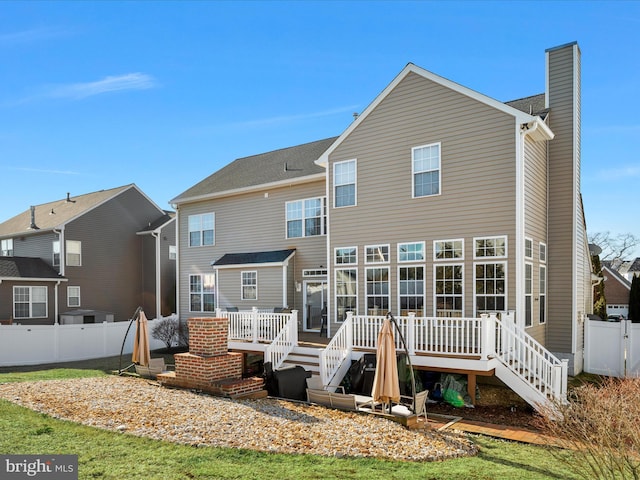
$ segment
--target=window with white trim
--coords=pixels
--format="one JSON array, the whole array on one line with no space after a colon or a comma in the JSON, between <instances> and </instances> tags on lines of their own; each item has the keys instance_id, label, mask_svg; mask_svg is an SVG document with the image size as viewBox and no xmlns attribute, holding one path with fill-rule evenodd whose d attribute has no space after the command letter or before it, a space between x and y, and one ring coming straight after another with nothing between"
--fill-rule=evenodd
<instances>
[{"instance_id":1,"label":"window with white trim","mask_svg":"<svg viewBox=\"0 0 640 480\"><path fill-rule=\"evenodd\" d=\"M4 239L0 240L0 256L13 256L13 240L14 239L10 238L8 239Z\"/></svg>"},{"instance_id":2,"label":"window with white trim","mask_svg":"<svg viewBox=\"0 0 640 480\"><path fill-rule=\"evenodd\" d=\"M242 271L241 274L241 281L242 285L241 298L243 300L257 300L258 296L257 283L257 271Z\"/></svg>"},{"instance_id":3,"label":"window with white trim","mask_svg":"<svg viewBox=\"0 0 640 480\"><path fill-rule=\"evenodd\" d=\"M494 257L498 258L507 256L507 236L495 236L497 237L474 238L474 258Z\"/></svg>"},{"instance_id":4,"label":"window with white trim","mask_svg":"<svg viewBox=\"0 0 640 480\"><path fill-rule=\"evenodd\" d=\"M525 238L525 247L524 254L525 258L530 259L534 258L533 257L533 240L529 238Z\"/></svg>"},{"instance_id":5,"label":"window with white trim","mask_svg":"<svg viewBox=\"0 0 640 480\"><path fill-rule=\"evenodd\" d=\"M305 277L326 277L327 273L327 269L303 269L302 272L302 276Z\"/></svg>"},{"instance_id":6,"label":"window with white trim","mask_svg":"<svg viewBox=\"0 0 640 480\"><path fill-rule=\"evenodd\" d=\"M414 243L402 243L398 244L398 262L412 262L425 260L425 242L416 242Z\"/></svg>"},{"instance_id":7,"label":"window with white trim","mask_svg":"<svg viewBox=\"0 0 640 480\"><path fill-rule=\"evenodd\" d=\"M464 240L460 239L450 240L434 241L434 260L464 259Z\"/></svg>"},{"instance_id":8,"label":"window with white trim","mask_svg":"<svg viewBox=\"0 0 640 480\"><path fill-rule=\"evenodd\" d=\"M52 265L55 267L60 266L60 240L56 240L52 242Z\"/></svg>"},{"instance_id":9,"label":"window with white trim","mask_svg":"<svg viewBox=\"0 0 640 480\"><path fill-rule=\"evenodd\" d=\"M352 206L356 205L356 159L352 160L344 161L334 163L333 169L334 177L334 207L339 207Z\"/></svg>"},{"instance_id":10,"label":"window with white trim","mask_svg":"<svg viewBox=\"0 0 640 480\"><path fill-rule=\"evenodd\" d=\"M169 245L169 249L168 254L170 260L176 260L177 258L177 250L176 245Z\"/></svg>"},{"instance_id":11,"label":"window with white trim","mask_svg":"<svg viewBox=\"0 0 640 480\"><path fill-rule=\"evenodd\" d=\"M66 240L66 266L82 266L82 241Z\"/></svg>"},{"instance_id":12,"label":"window with white trim","mask_svg":"<svg viewBox=\"0 0 640 480\"><path fill-rule=\"evenodd\" d=\"M80 286L67 286L67 307L78 307L81 305L80 298Z\"/></svg>"},{"instance_id":13,"label":"window with white trim","mask_svg":"<svg viewBox=\"0 0 640 480\"><path fill-rule=\"evenodd\" d=\"M542 324L546 323L546 299L547 281L546 266L542 265L539 268L539 323Z\"/></svg>"},{"instance_id":14,"label":"window with white trim","mask_svg":"<svg viewBox=\"0 0 640 480\"><path fill-rule=\"evenodd\" d=\"M366 302L368 315L384 315L390 310L389 293L389 267L368 267L366 270Z\"/></svg>"},{"instance_id":15,"label":"window with white trim","mask_svg":"<svg viewBox=\"0 0 640 480\"><path fill-rule=\"evenodd\" d=\"M483 313L504 311L506 307L506 281L506 263L502 262L496 263L476 263L474 275L474 290L476 315Z\"/></svg>"},{"instance_id":16,"label":"window with white trim","mask_svg":"<svg viewBox=\"0 0 640 480\"><path fill-rule=\"evenodd\" d=\"M335 269L335 286L336 308L336 322L343 322L346 318L346 313L350 311L356 313L357 311L357 269L353 268L348 269Z\"/></svg>"},{"instance_id":17,"label":"window with white trim","mask_svg":"<svg viewBox=\"0 0 640 480\"><path fill-rule=\"evenodd\" d=\"M532 311L533 279L533 265L530 263L525 263L525 277L524 281L525 301L525 327L532 326L533 322L532 315Z\"/></svg>"},{"instance_id":18,"label":"window with white trim","mask_svg":"<svg viewBox=\"0 0 640 480\"><path fill-rule=\"evenodd\" d=\"M463 264L453 264L451 265L434 265L434 304L436 317L463 317Z\"/></svg>"},{"instance_id":19,"label":"window with white trim","mask_svg":"<svg viewBox=\"0 0 640 480\"><path fill-rule=\"evenodd\" d=\"M389 244L386 245L375 245L365 246L365 263L369 264L378 263L389 263Z\"/></svg>"},{"instance_id":20,"label":"window with white trim","mask_svg":"<svg viewBox=\"0 0 640 480\"><path fill-rule=\"evenodd\" d=\"M401 316L405 316L412 311L418 316L424 316L425 312L424 309L425 301L424 266L400 266L398 270L399 311Z\"/></svg>"},{"instance_id":21,"label":"window with white trim","mask_svg":"<svg viewBox=\"0 0 640 480\"><path fill-rule=\"evenodd\" d=\"M309 199L287 202L285 207L286 211L287 233L286 231L287 238L295 238L324 235L326 232L326 201L325 197L318 197Z\"/></svg>"},{"instance_id":22,"label":"window with white trim","mask_svg":"<svg viewBox=\"0 0 640 480\"><path fill-rule=\"evenodd\" d=\"M13 286L13 295L14 319L39 318L46 318L48 315L48 290L46 286Z\"/></svg>"},{"instance_id":23,"label":"window with white trim","mask_svg":"<svg viewBox=\"0 0 640 480\"><path fill-rule=\"evenodd\" d=\"M190 294L190 312L211 312L215 311L215 274L195 274L189 276L190 280L189 292Z\"/></svg>"},{"instance_id":24,"label":"window with white trim","mask_svg":"<svg viewBox=\"0 0 640 480\"><path fill-rule=\"evenodd\" d=\"M212 212L203 214L189 215L188 221L189 247L210 246L215 244L215 214Z\"/></svg>"},{"instance_id":25,"label":"window with white trim","mask_svg":"<svg viewBox=\"0 0 640 480\"><path fill-rule=\"evenodd\" d=\"M546 263L547 252L547 248L546 244L541 242L540 244L539 242L539 258L540 262L545 263Z\"/></svg>"},{"instance_id":26,"label":"window with white trim","mask_svg":"<svg viewBox=\"0 0 640 480\"><path fill-rule=\"evenodd\" d=\"M440 194L441 175L440 160L440 143L433 144L412 148L412 158L413 198Z\"/></svg>"},{"instance_id":27,"label":"window with white trim","mask_svg":"<svg viewBox=\"0 0 640 480\"><path fill-rule=\"evenodd\" d=\"M335 249L335 265L357 265L357 247L339 247Z\"/></svg>"}]
</instances>

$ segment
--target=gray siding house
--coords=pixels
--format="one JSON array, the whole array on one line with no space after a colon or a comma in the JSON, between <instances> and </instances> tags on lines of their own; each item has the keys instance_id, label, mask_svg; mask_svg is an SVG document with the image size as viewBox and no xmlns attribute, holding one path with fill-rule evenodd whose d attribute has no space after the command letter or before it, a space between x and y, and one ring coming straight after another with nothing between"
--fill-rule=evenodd
<instances>
[{"instance_id":1,"label":"gray siding house","mask_svg":"<svg viewBox=\"0 0 640 480\"><path fill-rule=\"evenodd\" d=\"M326 308L329 336L339 328L349 311L360 315L405 314L443 318L475 317L488 312L514 311L517 324L559 358L568 360L570 374L582 371L583 318L592 311L591 270L580 191L580 51L576 42L546 50L546 92L506 103L491 98L409 63L339 137L236 160L172 200L178 219L178 308L181 319L197 315L214 315L215 308L287 307L301 311L301 330L320 331L320 313Z\"/></svg>"},{"instance_id":2,"label":"gray siding house","mask_svg":"<svg viewBox=\"0 0 640 480\"><path fill-rule=\"evenodd\" d=\"M175 219L172 213L164 212L136 186L133 184L78 196L68 196L63 199L36 206L0 224L0 318L21 324L86 323L108 320L118 321L130 318L138 306L143 306L149 319L159 315L168 315L175 311L175 260L170 258L170 246L175 246Z\"/></svg>"}]
</instances>

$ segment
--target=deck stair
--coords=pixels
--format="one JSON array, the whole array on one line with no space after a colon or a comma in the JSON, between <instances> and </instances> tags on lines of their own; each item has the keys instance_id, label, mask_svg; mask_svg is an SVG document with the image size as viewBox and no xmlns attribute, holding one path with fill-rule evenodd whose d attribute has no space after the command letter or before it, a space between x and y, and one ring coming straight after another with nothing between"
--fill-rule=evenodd
<instances>
[{"instance_id":1,"label":"deck stair","mask_svg":"<svg viewBox=\"0 0 640 480\"><path fill-rule=\"evenodd\" d=\"M323 348L317 347L312 347L296 346L293 350L286 358L282 364L282 368L299 365L311 372L315 375L319 375L320 371L320 354Z\"/></svg>"}]
</instances>

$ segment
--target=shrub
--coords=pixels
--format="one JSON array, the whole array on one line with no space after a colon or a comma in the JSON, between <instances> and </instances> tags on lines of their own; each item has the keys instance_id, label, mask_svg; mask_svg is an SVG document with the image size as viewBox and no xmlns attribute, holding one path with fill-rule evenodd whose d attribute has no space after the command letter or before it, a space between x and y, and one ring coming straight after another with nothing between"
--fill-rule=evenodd
<instances>
[{"instance_id":1,"label":"shrub","mask_svg":"<svg viewBox=\"0 0 640 480\"><path fill-rule=\"evenodd\" d=\"M162 318L153 328L151 333L152 337L165 343L167 349L170 349L175 341L179 341L178 334L179 321L176 315Z\"/></svg>"}]
</instances>

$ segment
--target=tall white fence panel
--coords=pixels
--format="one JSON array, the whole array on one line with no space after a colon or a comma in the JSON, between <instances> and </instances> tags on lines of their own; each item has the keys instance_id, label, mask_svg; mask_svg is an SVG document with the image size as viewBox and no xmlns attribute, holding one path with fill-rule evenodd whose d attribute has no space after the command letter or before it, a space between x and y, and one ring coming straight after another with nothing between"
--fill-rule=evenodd
<instances>
[{"instance_id":1,"label":"tall white fence panel","mask_svg":"<svg viewBox=\"0 0 640 480\"><path fill-rule=\"evenodd\" d=\"M129 322L106 322L98 324L40 325L0 325L0 366L36 365L41 364L82 360L119 355ZM130 355L133 350L133 343L135 332L135 321L127 336L123 353ZM167 346L162 342L150 337L150 348L154 350ZM150 333L158 319L149 320L148 328Z\"/></svg>"},{"instance_id":2,"label":"tall white fence panel","mask_svg":"<svg viewBox=\"0 0 640 480\"><path fill-rule=\"evenodd\" d=\"M628 320L619 322L609 322L586 319L585 324L585 355L584 370L588 373L618 377L640 377L640 324L635 324Z\"/></svg>"}]
</instances>

